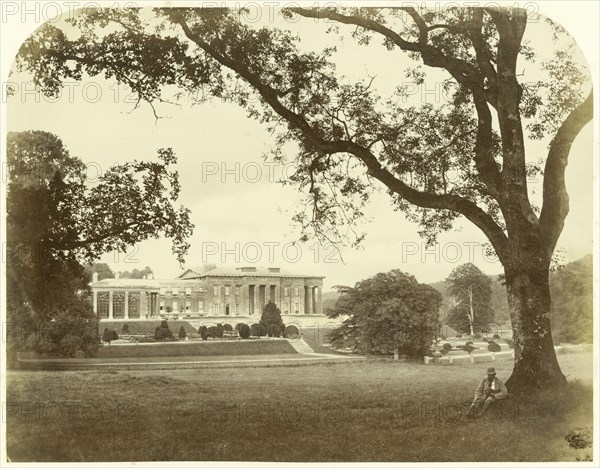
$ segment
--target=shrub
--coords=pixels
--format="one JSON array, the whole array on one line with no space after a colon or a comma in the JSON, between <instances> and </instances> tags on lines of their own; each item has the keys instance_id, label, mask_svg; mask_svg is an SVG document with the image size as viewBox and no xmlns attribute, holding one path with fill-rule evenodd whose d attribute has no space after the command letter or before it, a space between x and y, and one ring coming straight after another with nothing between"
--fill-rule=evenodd
<instances>
[{"instance_id":1,"label":"shrub","mask_svg":"<svg viewBox=\"0 0 600 468\"><path fill-rule=\"evenodd\" d=\"M239 336L243 339L247 339L250 337L251 331L250 327L246 324L240 324L239 332Z\"/></svg>"},{"instance_id":2,"label":"shrub","mask_svg":"<svg viewBox=\"0 0 600 468\"><path fill-rule=\"evenodd\" d=\"M465 346L471 345L475 344L471 341L467 341L465 344Z\"/></svg>"},{"instance_id":3,"label":"shrub","mask_svg":"<svg viewBox=\"0 0 600 468\"><path fill-rule=\"evenodd\" d=\"M509 348L510 349L514 349L514 340L510 339L506 339L506 342Z\"/></svg>"},{"instance_id":4,"label":"shrub","mask_svg":"<svg viewBox=\"0 0 600 468\"><path fill-rule=\"evenodd\" d=\"M161 323L160 328L167 328L167 329L169 328L168 323L168 321L166 320L162 320Z\"/></svg>"},{"instance_id":5,"label":"shrub","mask_svg":"<svg viewBox=\"0 0 600 468\"><path fill-rule=\"evenodd\" d=\"M501 351L501 348L499 344L493 341L490 341L488 345L488 349L490 352L495 353Z\"/></svg>"},{"instance_id":6,"label":"shrub","mask_svg":"<svg viewBox=\"0 0 600 468\"><path fill-rule=\"evenodd\" d=\"M216 327L216 337L218 338L222 338L223 336L224 329L223 325L219 323Z\"/></svg>"},{"instance_id":7,"label":"shrub","mask_svg":"<svg viewBox=\"0 0 600 468\"><path fill-rule=\"evenodd\" d=\"M202 325L199 329L199 332L201 336L202 340L206 341L208 337L208 330L206 326Z\"/></svg>"},{"instance_id":8,"label":"shrub","mask_svg":"<svg viewBox=\"0 0 600 468\"><path fill-rule=\"evenodd\" d=\"M103 332L102 339L102 341L110 343L112 341L118 340L118 335L117 331L111 328L105 328Z\"/></svg>"},{"instance_id":9,"label":"shrub","mask_svg":"<svg viewBox=\"0 0 600 468\"><path fill-rule=\"evenodd\" d=\"M298 328L294 325L288 325L286 328L286 336L289 338L298 338L299 336L299 332Z\"/></svg>"},{"instance_id":10,"label":"shrub","mask_svg":"<svg viewBox=\"0 0 600 468\"><path fill-rule=\"evenodd\" d=\"M592 431L592 427L579 427L571 430L564 436L570 447L574 449L581 449L591 447L593 443Z\"/></svg>"},{"instance_id":11,"label":"shrub","mask_svg":"<svg viewBox=\"0 0 600 468\"><path fill-rule=\"evenodd\" d=\"M234 328L234 330L239 332L240 327L244 324L241 323L237 323Z\"/></svg>"},{"instance_id":12,"label":"shrub","mask_svg":"<svg viewBox=\"0 0 600 468\"><path fill-rule=\"evenodd\" d=\"M125 323L122 328L122 334L129 334L129 324L127 323Z\"/></svg>"},{"instance_id":13,"label":"shrub","mask_svg":"<svg viewBox=\"0 0 600 468\"><path fill-rule=\"evenodd\" d=\"M263 336L262 335L262 328L259 324L255 323L251 325L251 335L257 337Z\"/></svg>"},{"instance_id":14,"label":"shrub","mask_svg":"<svg viewBox=\"0 0 600 468\"><path fill-rule=\"evenodd\" d=\"M233 327L230 324L226 323L228 324L223 325L223 330L228 332L232 332L233 331Z\"/></svg>"},{"instance_id":15,"label":"shrub","mask_svg":"<svg viewBox=\"0 0 600 468\"><path fill-rule=\"evenodd\" d=\"M214 339L217 335L217 328L213 326L211 326L207 328L207 337L213 338Z\"/></svg>"},{"instance_id":16,"label":"shrub","mask_svg":"<svg viewBox=\"0 0 600 468\"><path fill-rule=\"evenodd\" d=\"M472 344L468 344L464 346L463 349L468 352L469 356L475 348Z\"/></svg>"},{"instance_id":17,"label":"shrub","mask_svg":"<svg viewBox=\"0 0 600 468\"><path fill-rule=\"evenodd\" d=\"M173 337L172 331L168 328L163 328L161 325L158 330L156 337L156 340L161 341L166 341L172 339Z\"/></svg>"},{"instance_id":18,"label":"shrub","mask_svg":"<svg viewBox=\"0 0 600 468\"><path fill-rule=\"evenodd\" d=\"M444 343L442 347L447 351L450 351L452 349L452 345L449 343Z\"/></svg>"},{"instance_id":19,"label":"shrub","mask_svg":"<svg viewBox=\"0 0 600 468\"><path fill-rule=\"evenodd\" d=\"M501 337L497 334L494 334L493 337L494 340L499 340L500 338Z\"/></svg>"},{"instance_id":20,"label":"shrub","mask_svg":"<svg viewBox=\"0 0 600 468\"><path fill-rule=\"evenodd\" d=\"M178 335L179 339L184 340L187 336L187 334L184 326L182 325L179 330Z\"/></svg>"}]
</instances>

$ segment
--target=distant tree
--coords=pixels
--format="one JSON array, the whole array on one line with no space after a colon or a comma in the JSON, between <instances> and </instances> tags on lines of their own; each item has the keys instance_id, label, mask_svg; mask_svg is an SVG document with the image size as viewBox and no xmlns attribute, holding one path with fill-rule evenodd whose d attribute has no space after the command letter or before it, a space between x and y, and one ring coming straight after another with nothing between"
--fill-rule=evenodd
<instances>
[{"instance_id":1,"label":"distant tree","mask_svg":"<svg viewBox=\"0 0 600 468\"><path fill-rule=\"evenodd\" d=\"M187 336L187 334L184 326L181 326L178 333L178 338L182 340L184 340Z\"/></svg>"},{"instance_id":2,"label":"distant tree","mask_svg":"<svg viewBox=\"0 0 600 468\"><path fill-rule=\"evenodd\" d=\"M487 330L489 323L493 321L494 315L490 305L491 291L491 279L484 274L472 263L468 263L459 266L454 269L446 280L448 294L454 299L454 305L448 312L447 321L449 325L461 332L475 336L476 331Z\"/></svg>"},{"instance_id":3,"label":"distant tree","mask_svg":"<svg viewBox=\"0 0 600 468\"><path fill-rule=\"evenodd\" d=\"M91 282L93 273L98 273L98 280L100 281L104 279L110 278L114 278L115 276L114 272L111 269L108 264L104 263L93 263L93 264L85 266L85 272L88 278L88 282Z\"/></svg>"},{"instance_id":4,"label":"distant tree","mask_svg":"<svg viewBox=\"0 0 600 468\"><path fill-rule=\"evenodd\" d=\"M439 307L441 302L441 295L430 286L419 283L413 276L396 269L386 273L381 273L359 282L353 287L337 287L341 294L337 301L335 310L329 313L329 317L334 318L347 317L339 328L333 330L328 334L332 345L340 347L350 347L362 353L373 354L401 354L413 356L423 356L429 349L436 333Z\"/></svg>"},{"instance_id":5,"label":"distant tree","mask_svg":"<svg viewBox=\"0 0 600 468\"><path fill-rule=\"evenodd\" d=\"M208 329L206 326L202 325L199 330L199 332L203 341L206 341L208 337Z\"/></svg>"},{"instance_id":6,"label":"distant tree","mask_svg":"<svg viewBox=\"0 0 600 468\"><path fill-rule=\"evenodd\" d=\"M283 321L281 317L281 312L277 305L270 300L264 307L261 318L259 324L263 329L268 336L273 336L277 332L279 335L283 326Z\"/></svg>"},{"instance_id":7,"label":"distant tree","mask_svg":"<svg viewBox=\"0 0 600 468\"><path fill-rule=\"evenodd\" d=\"M142 279L146 276L153 274L153 273L152 269L148 266L146 266L143 270L134 269L130 271L126 271L120 272L120 277L123 278L138 279Z\"/></svg>"},{"instance_id":8,"label":"distant tree","mask_svg":"<svg viewBox=\"0 0 600 468\"><path fill-rule=\"evenodd\" d=\"M156 338L155 339L159 341L165 341L170 340L173 338L173 334L170 328L159 327L156 334Z\"/></svg>"},{"instance_id":9,"label":"distant tree","mask_svg":"<svg viewBox=\"0 0 600 468\"><path fill-rule=\"evenodd\" d=\"M593 343L593 258L591 254L578 260L565 265L562 269L551 274L550 279L550 285L552 296L551 318L554 337L558 342L575 343Z\"/></svg>"}]
</instances>

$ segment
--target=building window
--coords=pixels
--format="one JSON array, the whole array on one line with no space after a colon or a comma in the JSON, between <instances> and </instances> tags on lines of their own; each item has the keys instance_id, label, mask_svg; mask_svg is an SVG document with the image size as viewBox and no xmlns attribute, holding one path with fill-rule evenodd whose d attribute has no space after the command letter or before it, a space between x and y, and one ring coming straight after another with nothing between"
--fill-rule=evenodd
<instances>
[{"instance_id":1,"label":"building window","mask_svg":"<svg viewBox=\"0 0 600 468\"><path fill-rule=\"evenodd\" d=\"M204 303L203 301L199 301L198 304L198 310L200 311L204 311Z\"/></svg>"},{"instance_id":2,"label":"building window","mask_svg":"<svg viewBox=\"0 0 600 468\"><path fill-rule=\"evenodd\" d=\"M219 304L213 304L213 314L215 315L219 315Z\"/></svg>"},{"instance_id":3,"label":"building window","mask_svg":"<svg viewBox=\"0 0 600 468\"><path fill-rule=\"evenodd\" d=\"M300 313L300 309L299 304L297 301L295 304L295 314L299 314Z\"/></svg>"},{"instance_id":4,"label":"building window","mask_svg":"<svg viewBox=\"0 0 600 468\"><path fill-rule=\"evenodd\" d=\"M140 318L140 292L130 292L128 295L128 310L129 318Z\"/></svg>"},{"instance_id":5,"label":"building window","mask_svg":"<svg viewBox=\"0 0 600 468\"><path fill-rule=\"evenodd\" d=\"M239 286L235 286L235 295L237 296L241 295L240 294L241 287Z\"/></svg>"},{"instance_id":6,"label":"building window","mask_svg":"<svg viewBox=\"0 0 600 468\"><path fill-rule=\"evenodd\" d=\"M219 294L219 286L213 286L213 296L217 297Z\"/></svg>"},{"instance_id":7,"label":"building window","mask_svg":"<svg viewBox=\"0 0 600 468\"><path fill-rule=\"evenodd\" d=\"M190 297L191 296L192 288L190 287L186 287L185 289L185 293L186 297Z\"/></svg>"},{"instance_id":8,"label":"building window","mask_svg":"<svg viewBox=\"0 0 600 468\"><path fill-rule=\"evenodd\" d=\"M124 318L124 314L125 294L124 292L113 292L113 318L117 319Z\"/></svg>"},{"instance_id":9,"label":"building window","mask_svg":"<svg viewBox=\"0 0 600 468\"><path fill-rule=\"evenodd\" d=\"M230 315L230 304L225 304L225 315Z\"/></svg>"},{"instance_id":10,"label":"building window","mask_svg":"<svg viewBox=\"0 0 600 468\"><path fill-rule=\"evenodd\" d=\"M284 306L283 314L286 315L290 314L289 313L287 306Z\"/></svg>"},{"instance_id":11,"label":"building window","mask_svg":"<svg viewBox=\"0 0 600 468\"><path fill-rule=\"evenodd\" d=\"M294 288L294 294L297 298L299 295L299 287L297 286L295 287Z\"/></svg>"},{"instance_id":12,"label":"building window","mask_svg":"<svg viewBox=\"0 0 600 468\"><path fill-rule=\"evenodd\" d=\"M230 294L230 286L225 286L225 296L229 296Z\"/></svg>"},{"instance_id":13,"label":"building window","mask_svg":"<svg viewBox=\"0 0 600 468\"><path fill-rule=\"evenodd\" d=\"M97 313L99 318L109 318L109 292L97 292Z\"/></svg>"},{"instance_id":14,"label":"building window","mask_svg":"<svg viewBox=\"0 0 600 468\"><path fill-rule=\"evenodd\" d=\"M160 293L159 291L160 296L165 296L166 294L166 288L160 288Z\"/></svg>"},{"instance_id":15,"label":"building window","mask_svg":"<svg viewBox=\"0 0 600 468\"><path fill-rule=\"evenodd\" d=\"M240 314L240 305L241 304L237 303L235 305L235 314L238 315Z\"/></svg>"},{"instance_id":16,"label":"building window","mask_svg":"<svg viewBox=\"0 0 600 468\"><path fill-rule=\"evenodd\" d=\"M177 313L179 308L179 303L178 301L174 301L173 300L172 305L173 312Z\"/></svg>"},{"instance_id":17,"label":"building window","mask_svg":"<svg viewBox=\"0 0 600 468\"><path fill-rule=\"evenodd\" d=\"M178 295L178 288L173 288L172 291L172 295L173 297L177 297Z\"/></svg>"},{"instance_id":18,"label":"building window","mask_svg":"<svg viewBox=\"0 0 600 468\"><path fill-rule=\"evenodd\" d=\"M186 301L186 305L185 309L187 312L191 311L191 301Z\"/></svg>"},{"instance_id":19,"label":"building window","mask_svg":"<svg viewBox=\"0 0 600 468\"><path fill-rule=\"evenodd\" d=\"M165 310L165 301L163 300L161 300L159 305L159 309L161 312Z\"/></svg>"}]
</instances>

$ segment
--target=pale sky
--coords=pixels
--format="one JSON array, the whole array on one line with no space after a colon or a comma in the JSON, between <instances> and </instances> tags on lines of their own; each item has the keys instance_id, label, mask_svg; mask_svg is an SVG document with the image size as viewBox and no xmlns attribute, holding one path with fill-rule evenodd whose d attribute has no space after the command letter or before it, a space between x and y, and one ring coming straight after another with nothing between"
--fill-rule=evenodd
<instances>
[{"instance_id":1,"label":"pale sky","mask_svg":"<svg viewBox=\"0 0 600 468\"><path fill-rule=\"evenodd\" d=\"M440 236L437 248L426 252L417 232L420 228L393 210L385 193L375 196L366 211L369 222L358 228L368 234L361 250L342 249L344 264L333 251L311 240L298 250L288 246L296 238L291 225L291 211L301 196L294 187L283 187L274 180L281 175L281 168L275 168L273 177L261 156L268 150L271 139L264 126L247 118L243 109L216 101L195 108L188 105L160 107L160 113L165 117L157 122L147 104L132 112L133 103L126 102L127 89L101 79L72 84L55 103L28 89L25 77L17 75L7 78L6 50L2 50L3 95L6 81L18 83L18 94L8 100L9 115L4 128L10 131L43 130L57 134L70 152L88 164L90 177L114 163L135 159L155 159L157 148L172 147L177 155L182 191L179 202L191 209L191 220L196 225L185 267L207 262L225 266L250 265L277 266L298 272L325 276L324 289L340 284L352 284L376 273L398 268L415 275L420 282L442 281L453 268L471 260L489 275L502 272L499 263L483 259L481 244L486 238L467 221L458 221L454 230ZM592 154L593 127L590 123L574 143L567 171L567 186L571 200L571 210L558 246L566 250L566 261L572 261L592 251L593 201L593 175L595 171ZM386 53L378 43L362 49L348 39L339 45L339 73L356 77L377 74L382 91L400 75L405 67L401 52ZM144 241L125 254L106 255L101 259L117 271L151 266L158 278L172 278L182 271L172 253L170 239ZM578 27L570 30L583 47L595 73L597 69L597 37L578 36L587 22L595 28L595 15L577 15ZM307 47L319 46L325 27L306 21L290 26L308 34ZM552 16L568 28L582 2L571 2L559 17ZM3 10L2 41L5 49L5 34L14 16ZM534 159L544 154L545 143L530 146L529 158ZM20 27L21 41L35 27L32 18ZM539 23L527 28L530 36L539 33ZM436 94L429 89L429 99Z\"/></svg>"}]
</instances>

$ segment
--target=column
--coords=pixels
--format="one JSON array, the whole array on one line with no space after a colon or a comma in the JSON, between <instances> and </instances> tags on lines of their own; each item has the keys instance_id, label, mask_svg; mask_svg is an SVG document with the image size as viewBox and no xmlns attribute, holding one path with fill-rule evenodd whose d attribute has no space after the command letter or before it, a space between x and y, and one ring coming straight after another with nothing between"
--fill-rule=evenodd
<instances>
[{"instance_id":1,"label":"column","mask_svg":"<svg viewBox=\"0 0 600 468\"><path fill-rule=\"evenodd\" d=\"M306 313L309 314L313 314L313 304L314 300L313 295L313 288L312 286L308 286L307 288L306 286L306 303L307 309Z\"/></svg>"},{"instance_id":2,"label":"column","mask_svg":"<svg viewBox=\"0 0 600 468\"><path fill-rule=\"evenodd\" d=\"M128 297L129 291L125 291L124 294L124 317L125 319L129 319L128 301Z\"/></svg>"},{"instance_id":3,"label":"column","mask_svg":"<svg viewBox=\"0 0 600 468\"><path fill-rule=\"evenodd\" d=\"M281 311L281 301L280 299L282 294L281 293L281 285L275 285L274 290L274 302L276 305Z\"/></svg>"},{"instance_id":4,"label":"column","mask_svg":"<svg viewBox=\"0 0 600 468\"><path fill-rule=\"evenodd\" d=\"M97 291L95 290L93 290L93 311L96 316L98 315L97 304Z\"/></svg>"},{"instance_id":5,"label":"column","mask_svg":"<svg viewBox=\"0 0 600 468\"><path fill-rule=\"evenodd\" d=\"M108 317L111 321L113 318L113 292L111 289L109 292L109 317Z\"/></svg>"},{"instance_id":6,"label":"column","mask_svg":"<svg viewBox=\"0 0 600 468\"><path fill-rule=\"evenodd\" d=\"M317 287L317 313L322 314L323 314L322 299L322 287Z\"/></svg>"}]
</instances>

